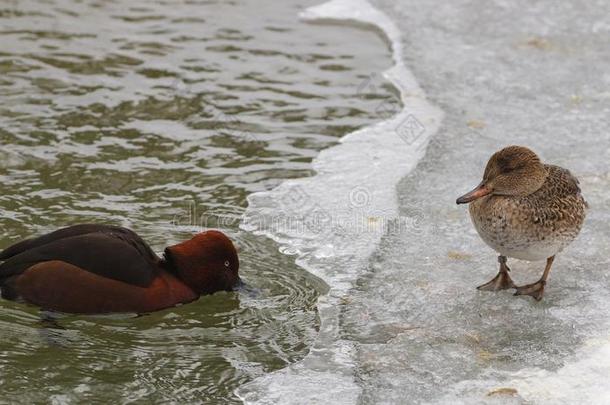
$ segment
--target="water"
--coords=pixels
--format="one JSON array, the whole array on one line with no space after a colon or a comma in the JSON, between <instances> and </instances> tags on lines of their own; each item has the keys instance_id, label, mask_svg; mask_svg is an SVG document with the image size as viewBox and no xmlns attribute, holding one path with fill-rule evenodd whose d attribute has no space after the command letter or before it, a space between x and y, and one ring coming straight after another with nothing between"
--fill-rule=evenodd
<instances>
[{"instance_id":1,"label":"water","mask_svg":"<svg viewBox=\"0 0 610 405\"><path fill-rule=\"evenodd\" d=\"M312 163L317 175L310 178L287 181L273 191L251 194L243 226L247 230L270 237L282 244L285 250L299 255L297 263L328 283L332 288L320 301L321 330L313 349L303 361L277 373L264 376L239 388L238 395L247 402L318 403L355 403L362 390L354 379L354 355L357 347L352 340L346 340L342 325L342 310L350 301L349 291L366 268L367 261L386 232L418 231L422 224L418 209L399 219L394 188L399 179L410 171L423 155L427 144L442 120L442 112L427 101L415 79L403 64L400 33L389 19L365 1L336 0L307 10L302 16L306 20L344 22L370 25L379 29L390 45L394 66L383 74L399 90L403 106L387 115L385 121L349 134L343 138L341 144L323 151Z\"/></svg>"},{"instance_id":2,"label":"water","mask_svg":"<svg viewBox=\"0 0 610 405\"><path fill-rule=\"evenodd\" d=\"M610 339L608 278L610 155L608 44L610 11L607 2L591 2L586 5L495 1L438 3L422 1L377 0L375 9L362 1L336 0L304 13L305 17L373 23L389 38L396 64L386 74L401 91L404 109L380 124L351 133L337 146L323 152L313 161L318 174L308 179L286 182L271 192L252 195L244 228L267 235L300 255L297 262L330 284L330 292L320 298L321 331L312 351L301 361L239 387L238 394L249 403L319 403L364 404L427 403L444 404L467 403L604 404L610 400L608 387ZM478 237L463 206L455 206L455 198L479 183L487 158L500 147L513 143L528 145L546 161L572 169L592 207L580 238L557 258L542 303L505 292L494 294L474 290L497 273L497 258ZM330 226L317 233L307 226L269 227L271 216L303 218L304 225L313 209L295 210L283 200L295 187L328 214ZM415 141L399 147L396 121L410 113L423 123L422 135ZM544 265L513 260L513 279L519 284L536 281ZM338 226L357 217L378 224L399 224L394 226ZM355 160L368 163L366 174L344 168L343 163ZM426 118L443 117L441 125L426 125Z\"/></svg>"},{"instance_id":3,"label":"water","mask_svg":"<svg viewBox=\"0 0 610 405\"><path fill-rule=\"evenodd\" d=\"M240 273L252 289L236 294L220 293L183 306L144 316L81 317L65 315L54 324L41 321L37 308L0 301L0 388L5 402L130 402L239 402L233 391L248 381L303 359L319 332L317 299L329 286L294 263L294 259L279 252L276 243L238 228L248 194L271 189L288 179L312 175L311 161L320 151L336 144L340 136L380 120L399 107L395 89L378 76L391 62L391 54L382 38L358 27L299 22L298 13L314 3L306 1L240 1L141 2L5 1L0 6L0 143L1 225L0 246L68 224L83 222L104 222L132 227L158 251L206 227L220 228L234 239L240 251Z\"/></svg>"},{"instance_id":4,"label":"water","mask_svg":"<svg viewBox=\"0 0 610 405\"><path fill-rule=\"evenodd\" d=\"M607 403L610 344L608 274L610 162L608 4L602 1L577 4L551 2L459 1L448 4L420 1L376 0L374 8L365 1L336 0L322 7L308 8L314 3L264 2L101 4L11 2L2 10L1 103L3 244L75 221L109 221L134 227L159 250L205 225L221 227L241 246L242 273L253 289L236 294L219 294L179 308L141 317L64 317L57 322L64 330L42 323L36 309L2 301L0 376L5 401L151 400L266 403ZM543 302L474 290L498 270L495 255L478 238L463 207L454 206L455 198L477 183L488 155L508 143L527 144L547 161L570 168L578 176L591 209L581 237L557 258ZM510 262L516 283L532 282L542 273L541 263Z\"/></svg>"}]
</instances>

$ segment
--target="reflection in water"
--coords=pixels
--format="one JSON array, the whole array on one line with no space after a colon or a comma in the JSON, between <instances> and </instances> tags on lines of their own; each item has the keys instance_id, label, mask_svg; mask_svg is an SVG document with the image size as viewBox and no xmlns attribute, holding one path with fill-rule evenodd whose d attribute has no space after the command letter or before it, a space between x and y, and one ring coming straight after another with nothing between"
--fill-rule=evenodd
<instances>
[{"instance_id":1,"label":"reflection in water","mask_svg":"<svg viewBox=\"0 0 610 405\"><path fill-rule=\"evenodd\" d=\"M4 401L85 401L173 400L180 402L235 400L233 389L244 382L304 357L317 332L316 299L325 286L295 266L292 259L278 253L276 244L240 231L238 225L249 193L274 187L284 179L310 175L310 160L345 133L378 119L377 106L397 104L387 87L369 85L371 74L390 65L387 47L372 34L355 28L302 24L295 19L300 9L311 4L294 1L87 2L60 0L43 2L25 0L0 3L0 167L1 248L29 236L79 222L103 222L131 227L157 250L188 237L205 226L221 228L235 240L240 252L240 272L248 287L235 294L220 293L177 308L143 316L97 317L66 316L42 321L36 308L0 300L0 376Z\"/></svg>"}]
</instances>

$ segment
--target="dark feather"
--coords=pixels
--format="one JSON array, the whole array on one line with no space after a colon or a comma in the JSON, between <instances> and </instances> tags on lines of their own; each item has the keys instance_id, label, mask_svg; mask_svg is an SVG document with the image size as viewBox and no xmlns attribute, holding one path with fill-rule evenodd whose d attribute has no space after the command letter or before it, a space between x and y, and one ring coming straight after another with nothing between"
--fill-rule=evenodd
<instances>
[{"instance_id":1,"label":"dark feather","mask_svg":"<svg viewBox=\"0 0 610 405\"><path fill-rule=\"evenodd\" d=\"M136 234L128 229L112 226L84 224L65 228L42 236L17 243L0 253L0 259L5 261L0 266L0 280L19 274L35 264L52 260L60 260L101 276L143 287L149 285L155 275L156 264L160 259L144 241Z\"/></svg>"}]
</instances>

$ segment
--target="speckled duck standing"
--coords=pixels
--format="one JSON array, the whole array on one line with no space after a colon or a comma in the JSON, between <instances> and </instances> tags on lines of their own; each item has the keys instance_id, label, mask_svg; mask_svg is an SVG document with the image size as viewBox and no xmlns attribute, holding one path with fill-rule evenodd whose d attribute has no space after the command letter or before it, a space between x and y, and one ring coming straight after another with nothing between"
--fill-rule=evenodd
<instances>
[{"instance_id":1,"label":"speckled duck standing","mask_svg":"<svg viewBox=\"0 0 610 405\"><path fill-rule=\"evenodd\" d=\"M475 189L457 199L457 204L470 203L469 209L472 220L477 231L483 240L499 254L500 269L498 275L489 282L478 287L479 290L494 291L512 288L516 289L515 295L528 295L538 300L542 299L546 282L555 256L573 241L579 233L586 215L587 204L581 193L578 180L566 169L556 166L542 163L538 156L528 148L517 146L509 146L493 154L487 164L482 181ZM531 261L546 260L546 266L541 279L534 283L519 287L515 286L508 273L507 257Z\"/></svg>"}]
</instances>

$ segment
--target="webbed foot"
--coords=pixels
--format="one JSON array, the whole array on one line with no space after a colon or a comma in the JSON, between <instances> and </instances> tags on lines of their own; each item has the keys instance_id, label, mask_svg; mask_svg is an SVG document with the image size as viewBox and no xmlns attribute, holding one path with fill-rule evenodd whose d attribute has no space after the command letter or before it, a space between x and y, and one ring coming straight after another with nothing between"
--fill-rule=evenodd
<instances>
[{"instance_id":1,"label":"webbed foot","mask_svg":"<svg viewBox=\"0 0 610 405\"><path fill-rule=\"evenodd\" d=\"M516 288L516 287L509 275L507 271L500 271L492 280L484 284L477 287L478 290L485 291L498 291L507 289Z\"/></svg>"},{"instance_id":2,"label":"webbed foot","mask_svg":"<svg viewBox=\"0 0 610 405\"><path fill-rule=\"evenodd\" d=\"M539 301L542 299L544 292L546 281L541 279L535 283L522 286L516 288L515 296L524 295L528 295Z\"/></svg>"},{"instance_id":3,"label":"webbed foot","mask_svg":"<svg viewBox=\"0 0 610 405\"><path fill-rule=\"evenodd\" d=\"M516 287L509 275L510 270L506 264L507 260L506 256L499 256L498 260L500 264L500 269L498 274L490 281L484 284L477 287L478 290L485 291L498 291L507 289L516 288Z\"/></svg>"}]
</instances>

